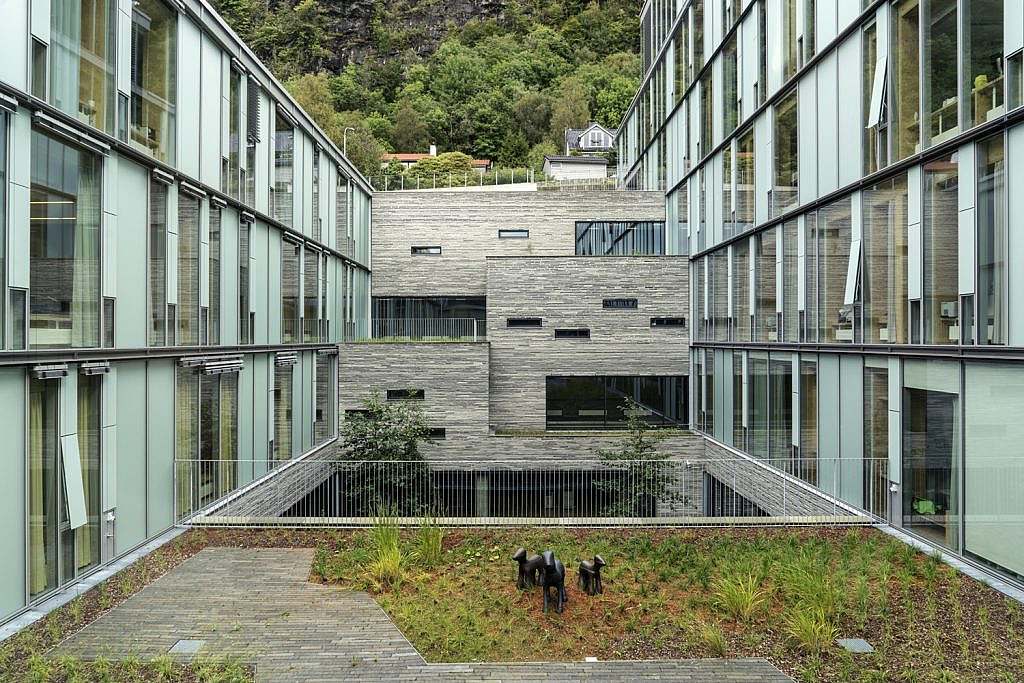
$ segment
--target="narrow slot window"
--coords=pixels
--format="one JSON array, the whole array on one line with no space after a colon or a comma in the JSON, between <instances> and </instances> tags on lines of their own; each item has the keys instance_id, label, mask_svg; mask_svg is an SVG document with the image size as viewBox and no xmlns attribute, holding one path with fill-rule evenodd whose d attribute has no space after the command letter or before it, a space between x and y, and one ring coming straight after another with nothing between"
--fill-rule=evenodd
<instances>
[{"instance_id":1,"label":"narrow slot window","mask_svg":"<svg viewBox=\"0 0 1024 683\"><path fill-rule=\"evenodd\" d=\"M425 390L421 389L389 389L386 393L387 400L425 400Z\"/></svg>"},{"instance_id":2,"label":"narrow slot window","mask_svg":"<svg viewBox=\"0 0 1024 683\"><path fill-rule=\"evenodd\" d=\"M652 328L657 327L678 327L685 328L687 325L685 317L652 317L650 320L650 325Z\"/></svg>"},{"instance_id":3,"label":"narrow slot window","mask_svg":"<svg viewBox=\"0 0 1024 683\"><path fill-rule=\"evenodd\" d=\"M441 255L443 249L439 246L411 246L411 255Z\"/></svg>"},{"instance_id":4,"label":"narrow slot window","mask_svg":"<svg viewBox=\"0 0 1024 683\"><path fill-rule=\"evenodd\" d=\"M498 237L501 239L529 239L529 230L525 229L498 229Z\"/></svg>"},{"instance_id":5,"label":"narrow slot window","mask_svg":"<svg viewBox=\"0 0 1024 683\"><path fill-rule=\"evenodd\" d=\"M542 319L538 317L527 317L525 318L507 318L506 321L507 327L512 328L538 328L542 327Z\"/></svg>"},{"instance_id":6,"label":"narrow slot window","mask_svg":"<svg viewBox=\"0 0 1024 683\"><path fill-rule=\"evenodd\" d=\"M590 339L590 332L589 328L568 328L566 329L556 329L553 336L557 339Z\"/></svg>"}]
</instances>

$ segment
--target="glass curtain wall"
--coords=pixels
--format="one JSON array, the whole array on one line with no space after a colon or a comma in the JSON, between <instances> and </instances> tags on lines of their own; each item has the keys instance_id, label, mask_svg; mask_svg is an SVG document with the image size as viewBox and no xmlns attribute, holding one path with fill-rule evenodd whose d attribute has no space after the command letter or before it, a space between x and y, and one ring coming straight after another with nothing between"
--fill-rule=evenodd
<instances>
[{"instance_id":1,"label":"glass curtain wall","mask_svg":"<svg viewBox=\"0 0 1024 683\"><path fill-rule=\"evenodd\" d=\"M179 367L177 373L176 425L178 472L177 504L179 519L200 509L234 490L237 481L238 437L238 373L207 374L195 368Z\"/></svg>"},{"instance_id":2,"label":"glass curtain wall","mask_svg":"<svg viewBox=\"0 0 1024 683\"><path fill-rule=\"evenodd\" d=\"M959 315L958 245L959 225L958 198L959 183L957 158L956 153L924 163L924 218L922 226L923 280L924 344L955 344L960 340Z\"/></svg>"},{"instance_id":3,"label":"glass curtain wall","mask_svg":"<svg viewBox=\"0 0 1024 683\"><path fill-rule=\"evenodd\" d=\"M303 289L304 293L303 304L303 340L308 343L320 341L320 316L319 305L320 299L319 294L320 274L319 269L321 252L306 246L303 251Z\"/></svg>"},{"instance_id":4,"label":"glass curtain wall","mask_svg":"<svg viewBox=\"0 0 1024 683\"><path fill-rule=\"evenodd\" d=\"M745 385L744 378L744 351L732 351L732 400L732 414L733 424L731 445L741 450L746 448L746 430L744 426L744 389Z\"/></svg>"},{"instance_id":5,"label":"glass curtain wall","mask_svg":"<svg viewBox=\"0 0 1024 683\"><path fill-rule=\"evenodd\" d=\"M60 382L56 380L40 380L32 378L29 383L28 469L29 485L28 501L29 509L29 596L33 599L57 587L59 580L59 562L58 537L60 524L67 519L61 503L58 431L58 402Z\"/></svg>"},{"instance_id":6,"label":"glass curtain wall","mask_svg":"<svg viewBox=\"0 0 1024 683\"><path fill-rule=\"evenodd\" d=\"M704 355L703 370L704 376L703 380L704 388L704 429L709 434L714 434L715 429L716 409L715 399L716 383L714 356L714 350L709 348L703 350Z\"/></svg>"},{"instance_id":7,"label":"glass curtain wall","mask_svg":"<svg viewBox=\"0 0 1024 683\"><path fill-rule=\"evenodd\" d=\"M890 42L890 53L892 60L892 76L893 96L889 98L892 109L894 162L920 151L921 130L920 125L920 88L919 84L921 59L920 34L920 0L898 0L893 3L891 16L892 38Z\"/></svg>"},{"instance_id":8,"label":"glass curtain wall","mask_svg":"<svg viewBox=\"0 0 1024 683\"><path fill-rule=\"evenodd\" d=\"M908 360L904 362L902 420L902 490L904 527L938 544L956 551L959 545L960 506L960 443L959 364L951 361L923 360Z\"/></svg>"},{"instance_id":9,"label":"glass curtain wall","mask_svg":"<svg viewBox=\"0 0 1024 683\"><path fill-rule=\"evenodd\" d=\"M815 272L817 279L819 332L818 340L823 343L852 342L854 338L854 302L849 299L847 289L851 258L857 258L851 250L851 199L847 197L825 207L817 212L815 229L816 243L816 265Z\"/></svg>"},{"instance_id":10,"label":"glass curtain wall","mask_svg":"<svg viewBox=\"0 0 1024 683\"><path fill-rule=\"evenodd\" d=\"M800 360L800 377L799 438L800 456L792 473L813 485L817 485L818 477L817 457L818 453L818 398L817 375L817 360L815 356L801 355Z\"/></svg>"},{"instance_id":11,"label":"glass curtain wall","mask_svg":"<svg viewBox=\"0 0 1024 683\"><path fill-rule=\"evenodd\" d=\"M965 118L969 127L982 124L1006 111L1004 75L1006 65L1004 58L1004 2L1000 0L974 0L963 3L964 20L963 26L966 49L963 71L965 80L964 91L967 95L967 110Z\"/></svg>"},{"instance_id":12,"label":"glass curtain wall","mask_svg":"<svg viewBox=\"0 0 1024 683\"><path fill-rule=\"evenodd\" d=\"M870 174L888 165L887 91L888 62L886 58L879 59L878 50L878 30L875 22L864 27L862 35L862 120L864 127L863 145L864 155L864 174Z\"/></svg>"},{"instance_id":13,"label":"glass curtain wall","mask_svg":"<svg viewBox=\"0 0 1024 683\"><path fill-rule=\"evenodd\" d=\"M584 256L661 255L665 254L665 223L661 221L577 221L575 225L575 254Z\"/></svg>"},{"instance_id":14,"label":"glass curtain wall","mask_svg":"<svg viewBox=\"0 0 1024 683\"><path fill-rule=\"evenodd\" d=\"M799 67L798 36L799 27L797 15L797 0L781 0L782 17L782 30L781 43L783 66L783 79L784 83L794 76Z\"/></svg>"},{"instance_id":15,"label":"glass curtain wall","mask_svg":"<svg viewBox=\"0 0 1024 683\"><path fill-rule=\"evenodd\" d=\"M274 369L274 394L273 459L277 462L285 461L291 459L293 450L292 439L292 407L293 385L293 365L276 365Z\"/></svg>"},{"instance_id":16,"label":"glass curtain wall","mask_svg":"<svg viewBox=\"0 0 1024 683\"><path fill-rule=\"evenodd\" d=\"M101 441L101 391L102 375L80 375L78 381L77 412L77 431L83 490L88 523L74 530L74 573L68 574L69 578L99 564L102 539L100 526L101 512Z\"/></svg>"},{"instance_id":17,"label":"glass curtain wall","mask_svg":"<svg viewBox=\"0 0 1024 683\"><path fill-rule=\"evenodd\" d=\"M752 352L748 356L748 425L749 429L747 451L752 455L763 458L768 458L769 431L768 395L769 391L768 368L768 354L764 352Z\"/></svg>"},{"instance_id":18,"label":"glass curtain wall","mask_svg":"<svg viewBox=\"0 0 1024 683\"><path fill-rule=\"evenodd\" d=\"M316 397L314 429L314 444L322 444L335 435L335 426L333 405L335 396L333 367L335 356L317 353L316 358Z\"/></svg>"},{"instance_id":19,"label":"glass curtain wall","mask_svg":"<svg viewBox=\"0 0 1024 683\"><path fill-rule=\"evenodd\" d=\"M337 185L335 191L336 246L339 251L345 255L352 256L351 239L352 235L351 220L351 182L339 167Z\"/></svg>"},{"instance_id":20,"label":"glass curtain wall","mask_svg":"<svg viewBox=\"0 0 1024 683\"><path fill-rule=\"evenodd\" d=\"M221 290L221 269L222 265L221 250L222 241L221 232L222 210L211 204L209 222L209 283L208 338L209 344L220 344Z\"/></svg>"},{"instance_id":21,"label":"glass curtain wall","mask_svg":"<svg viewBox=\"0 0 1024 683\"><path fill-rule=\"evenodd\" d=\"M922 43L923 47L923 99L926 107L927 125L924 139L931 145L937 144L956 135L960 129L959 123L958 68L960 52L958 42L958 0L929 0L923 4L924 14Z\"/></svg>"},{"instance_id":22,"label":"glass curtain wall","mask_svg":"<svg viewBox=\"0 0 1024 683\"><path fill-rule=\"evenodd\" d=\"M738 90L738 66L737 35L735 32L723 46L724 74L724 135L727 136L731 134L738 124L739 109Z\"/></svg>"},{"instance_id":23,"label":"glass curtain wall","mask_svg":"<svg viewBox=\"0 0 1024 683\"><path fill-rule=\"evenodd\" d=\"M0 273L6 273L6 243L7 237L6 220L7 210L6 197L7 175L7 160L8 118L6 112L0 112ZM0 349L5 348L4 343L6 334L5 316L6 298L3 294L3 288L0 288ZM9 348L20 348L12 343Z\"/></svg>"},{"instance_id":24,"label":"glass curtain wall","mask_svg":"<svg viewBox=\"0 0 1024 683\"><path fill-rule=\"evenodd\" d=\"M114 127L114 66L116 47L115 31L116 3L112 0L50 0L49 80L50 84L49 100L56 108L95 128L112 134Z\"/></svg>"},{"instance_id":25,"label":"glass curtain wall","mask_svg":"<svg viewBox=\"0 0 1024 683\"><path fill-rule=\"evenodd\" d=\"M751 341L750 292L749 286L750 278L749 240L743 239L733 243L732 278L733 330L733 341L746 342Z\"/></svg>"},{"instance_id":26,"label":"glass curtain wall","mask_svg":"<svg viewBox=\"0 0 1024 683\"><path fill-rule=\"evenodd\" d=\"M817 254L819 235L816 211L804 214L805 256L804 262L805 268L804 278L805 290L805 296L803 314L800 333L802 342L817 342L820 316L819 311L819 300Z\"/></svg>"},{"instance_id":27,"label":"glass curtain wall","mask_svg":"<svg viewBox=\"0 0 1024 683\"><path fill-rule=\"evenodd\" d=\"M711 277L709 282L712 306L712 328L713 332L712 339L721 342L728 341L729 336L728 287L728 255L727 250L721 249L710 254L710 263L712 271Z\"/></svg>"},{"instance_id":28,"label":"glass curtain wall","mask_svg":"<svg viewBox=\"0 0 1024 683\"><path fill-rule=\"evenodd\" d=\"M888 360L884 358L870 358L865 358L863 403L864 419L863 501L865 509L882 518L888 518L888 491L889 417Z\"/></svg>"},{"instance_id":29,"label":"glass curtain wall","mask_svg":"<svg viewBox=\"0 0 1024 683\"><path fill-rule=\"evenodd\" d=\"M771 199L771 216L778 216L799 206L798 181L798 122L797 91L793 90L774 106L774 161L773 184Z\"/></svg>"},{"instance_id":30,"label":"glass curtain wall","mask_svg":"<svg viewBox=\"0 0 1024 683\"><path fill-rule=\"evenodd\" d=\"M132 3L131 56L131 91L130 142L135 147L166 163L174 163L175 133L177 46L177 12L160 0L137 0Z\"/></svg>"},{"instance_id":31,"label":"glass curtain wall","mask_svg":"<svg viewBox=\"0 0 1024 683\"><path fill-rule=\"evenodd\" d=\"M736 179L735 188L735 219L737 230L741 232L751 229L755 222L755 161L754 130L752 126L737 137L736 146L735 175Z\"/></svg>"},{"instance_id":32,"label":"glass curtain wall","mask_svg":"<svg viewBox=\"0 0 1024 683\"><path fill-rule=\"evenodd\" d=\"M194 492L197 488L200 472L198 467L199 453L199 375L195 368L178 366L176 372L175 430L176 440L176 449L175 454L177 475L176 494L177 515L179 519L192 513L198 508Z\"/></svg>"},{"instance_id":33,"label":"glass curtain wall","mask_svg":"<svg viewBox=\"0 0 1024 683\"><path fill-rule=\"evenodd\" d=\"M300 270L302 245L283 239L281 247L281 312L282 338L285 343L297 343L301 341L300 322L301 280Z\"/></svg>"},{"instance_id":34,"label":"glass curtain wall","mask_svg":"<svg viewBox=\"0 0 1024 683\"><path fill-rule=\"evenodd\" d=\"M769 406L770 410L769 431L769 458L776 467L792 466L793 451L792 447L793 401L792 358L790 353L771 353L769 359Z\"/></svg>"},{"instance_id":35,"label":"glass curtain wall","mask_svg":"<svg viewBox=\"0 0 1024 683\"><path fill-rule=\"evenodd\" d=\"M863 210L863 286L865 334L865 343L907 343L909 330L908 313L908 198L906 173L864 189L862 194Z\"/></svg>"},{"instance_id":36,"label":"glass curtain wall","mask_svg":"<svg viewBox=\"0 0 1024 683\"><path fill-rule=\"evenodd\" d=\"M239 198L241 189L244 184L240 182L241 166L240 162L241 126L241 88L242 74L232 67L229 71L228 94L228 142L227 157L222 160L222 190L232 197Z\"/></svg>"},{"instance_id":37,"label":"glass curtain wall","mask_svg":"<svg viewBox=\"0 0 1024 683\"><path fill-rule=\"evenodd\" d=\"M166 326L167 318L167 186L152 179L149 185L149 228L148 251L149 306L150 310L149 346L164 346L167 342Z\"/></svg>"},{"instance_id":38,"label":"glass curtain wall","mask_svg":"<svg viewBox=\"0 0 1024 683\"><path fill-rule=\"evenodd\" d=\"M784 341L795 343L800 341L798 302L798 224L796 220L787 221L781 228L783 240L782 269L782 281L783 285L782 300L783 318L782 322L783 332L782 337Z\"/></svg>"},{"instance_id":39,"label":"glass curtain wall","mask_svg":"<svg viewBox=\"0 0 1024 683\"><path fill-rule=\"evenodd\" d=\"M714 120L713 107L713 89L712 74L710 70L701 77L699 90L700 94L701 129L700 148L700 158L706 156L714 146L713 135L713 124Z\"/></svg>"},{"instance_id":40,"label":"glass curtain wall","mask_svg":"<svg viewBox=\"0 0 1024 683\"><path fill-rule=\"evenodd\" d=\"M238 225L239 237L238 287L239 305L239 343L244 344L253 344L254 336L250 302L250 239L251 225L243 221L239 221Z\"/></svg>"},{"instance_id":41,"label":"glass curtain wall","mask_svg":"<svg viewBox=\"0 0 1024 683\"><path fill-rule=\"evenodd\" d=\"M756 235L755 239L757 247L754 288L755 316L754 341L779 341L777 325L778 321L776 298L776 255L777 249L776 232L777 228L773 227Z\"/></svg>"},{"instance_id":42,"label":"glass curtain wall","mask_svg":"<svg viewBox=\"0 0 1024 683\"><path fill-rule=\"evenodd\" d=\"M32 131L30 222L30 344L33 349L99 347L100 285L101 164L98 156L64 143L37 130Z\"/></svg>"},{"instance_id":43,"label":"glass curtain wall","mask_svg":"<svg viewBox=\"0 0 1024 683\"><path fill-rule=\"evenodd\" d=\"M178 197L178 219L177 307L176 305L178 329L176 343L183 346L197 345L199 341L200 318L199 291L200 267L199 263L200 241L200 199L179 190Z\"/></svg>"},{"instance_id":44,"label":"glass curtain wall","mask_svg":"<svg viewBox=\"0 0 1024 683\"><path fill-rule=\"evenodd\" d=\"M977 280L979 343L1002 345L1008 343L1008 279L1007 266L1008 234L1006 167L1004 136L1000 134L977 143L977 238L978 276Z\"/></svg>"}]
</instances>

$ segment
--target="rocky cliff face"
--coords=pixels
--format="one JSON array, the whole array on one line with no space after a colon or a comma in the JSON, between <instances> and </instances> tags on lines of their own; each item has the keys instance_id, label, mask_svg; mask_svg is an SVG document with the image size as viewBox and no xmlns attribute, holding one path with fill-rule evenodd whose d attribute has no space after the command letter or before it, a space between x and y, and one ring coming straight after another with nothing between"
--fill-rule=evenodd
<instances>
[{"instance_id":1,"label":"rocky cliff face","mask_svg":"<svg viewBox=\"0 0 1024 683\"><path fill-rule=\"evenodd\" d=\"M502 18L507 0L319 0L332 35L336 37L336 55L329 67L336 69L350 62L360 63L369 58L384 60L404 50L410 49L422 56L431 54L452 28L460 27L474 19ZM381 33L396 37L398 40L380 40Z\"/></svg>"}]
</instances>

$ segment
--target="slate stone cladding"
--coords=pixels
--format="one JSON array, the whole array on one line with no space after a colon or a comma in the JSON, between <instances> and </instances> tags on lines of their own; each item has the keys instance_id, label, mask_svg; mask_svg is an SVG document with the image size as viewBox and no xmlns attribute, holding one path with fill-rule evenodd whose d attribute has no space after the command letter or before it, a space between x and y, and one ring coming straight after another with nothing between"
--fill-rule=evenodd
<instances>
[{"instance_id":1,"label":"slate stone cladding","mask_svg":"<svg viewBox=\"0 0 1024 683\"><path fill-rule=\"evenodd\" d=\"M487 290L486 256L575 255L575 223L579 220L665 220L664 194L657 192L592 191L564 192L431 191L378 193L374 198L374 225L371 245L374 259L373 296L483 296ZM435 245L443 247L441 255L410 255L410 246ZM498 229L529 229L528 239L499 239Z\"/></svg>"},{"instance_id":2,"label":"slate stone cladding","mask_svg":"<svg viewBox=\"0 0 1024 683\"><path fill-rule=\"evenodd\" d=\"M488 338L490 345L490 425L497 430L544 430L546 419L546 377L560 375L688 375L689 327L651 328L651 317L686 317L688 304L688 262L686 257L493 257L487 259ZM540 316L544 321L541 328L508 328L506 317ZM555 339L554 328L590 328L590 339ZM602 303L605 298L637 298L637 309L604 309Z\"/></svg>"}]
</instances>

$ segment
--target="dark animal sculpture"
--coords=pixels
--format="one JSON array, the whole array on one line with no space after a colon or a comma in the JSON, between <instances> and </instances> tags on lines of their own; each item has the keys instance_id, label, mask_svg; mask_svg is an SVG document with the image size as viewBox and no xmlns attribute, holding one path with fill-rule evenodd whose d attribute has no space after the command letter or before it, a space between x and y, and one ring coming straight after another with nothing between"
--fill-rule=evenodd
<instances>
[{"instance_id":1,"label":"dark animal sculpture","mask_svg":"<svg viewBox=\"0 0 1024 683\"><path fill-rule=\"evenodd\" d=\"M607 565L600 555L595 555L593 561L585 560L580 563L578 571L578 586L580 590L592 596L603 593L603 586L601 578L601 568Z\"/></svg>"},{"instance_id":2,"label":"dark animal sculpture","mask_svg":"<svg viewBox=\"0 0 1024 683\"><path fill-rule=\"evenodd\" d=\"M519 564L517 583L517 587L522 590L531 588L538 584L538 573L543 566L543 558L538 555L532 555L528 556L525 548L520 547L511 558Z\"/></svg>"},{"instance_id":3,"label":"dark animal sculpture","mask_svg":"<svg viewBox=\"0 0 1024 683\"><path fill-rule=\"evenodd\" d=\"M556 611L562 613L564 604L567 600L564 583L565 575L565 569L563 563L555 557L553 552L549 550L542 553L544 565L541 571L541 582L543 593L543 612L547 612L549 600L552 599L549 590L554 587L555 591Z\"/></svg>"}]
</instances>

